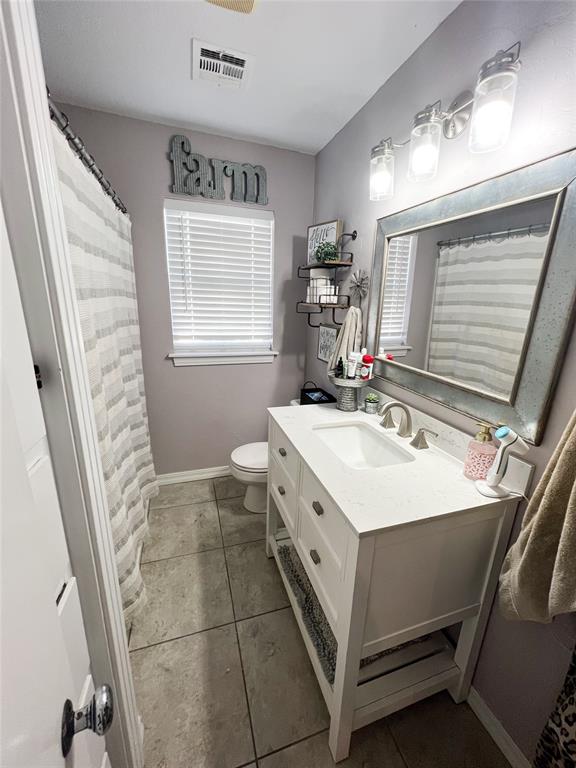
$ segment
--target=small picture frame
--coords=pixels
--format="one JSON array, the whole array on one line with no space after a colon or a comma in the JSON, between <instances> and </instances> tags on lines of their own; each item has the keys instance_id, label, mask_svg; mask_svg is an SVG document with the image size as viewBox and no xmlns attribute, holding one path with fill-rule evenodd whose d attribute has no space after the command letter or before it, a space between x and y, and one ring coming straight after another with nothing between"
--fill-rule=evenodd
<instances>
[{"instance_id":1,"label":"small picture frame","mask_svg":"<svg viewBox=\"0 0 576 768\"><path fill-rule=\"evenodd\" d=\"M333 220L312 225L308 227L307 252L307 264L316 263L315 252L318 246L325 242L337 244L341 236L343 228L343 222L340 220Z\"/></svg>"},{"instance_id":2,"label":"small picture frame","mask_svg":"<svg viewBox=\"0 0 576 768\"><path fill-rule=\"evenodd\" d=\"M338 333L338 328L334 326L319 324L317 358L321 361L328 363L329 362L334 350Z\"/></svg>"}]
</instances>

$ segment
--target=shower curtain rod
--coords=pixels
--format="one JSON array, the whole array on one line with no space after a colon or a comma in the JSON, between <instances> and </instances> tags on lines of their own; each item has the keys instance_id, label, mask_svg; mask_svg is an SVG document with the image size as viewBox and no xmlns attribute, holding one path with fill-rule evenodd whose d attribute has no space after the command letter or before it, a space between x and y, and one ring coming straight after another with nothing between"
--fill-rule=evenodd
<instances>
[{"instance_id":1,"label":"shower curtain rod","mask_svg":"<svg viewBox=\"0 0 576 768\"><path fill-rule=\"evenodd\" d=\"M78 156L87 169L92 173L100 184L105 193L111 198L116 206L122 213L127 214L127 209L118 195L97 164L93 157L87 150L83 141L70 127L70 122L68 116L57 107L51 97L49 89L47 89L47 95L50 114L51 118L56 124L64 135L72 149Z\"/></svg>"},{"instance_id":2,"label":"shower curtain rod","mask_svg":"<svg viewBox=\"0 0 576 768\"><path fill-rule=\"evenodd\" d=\"M488 241L492 239L508 237L515 234L530 234L540 232L547 232L549 229L549 225L545 223L525 226L522 227L506 229L501 231L493 232L489 232L485 234L468 236L457 238L437 242L437 246L441 247L445 246L458 245L469 241L474 242L477 240L482 241Z\"/></svg>"}]
</instances>

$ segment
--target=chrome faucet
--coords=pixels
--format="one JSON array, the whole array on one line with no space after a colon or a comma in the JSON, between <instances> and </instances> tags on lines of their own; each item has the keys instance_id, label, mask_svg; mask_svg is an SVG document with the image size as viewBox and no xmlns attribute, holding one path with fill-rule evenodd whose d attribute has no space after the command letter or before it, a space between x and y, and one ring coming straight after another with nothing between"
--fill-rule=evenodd
<instances>
[{"instance_id":1,"label":"chrome faucet","mask_svg":"<svg viewBox=\"0 0 576 768\"><path fill-rule=\"evenodd\" d=\"M381 409L379 415L383 417L380 423L384 428L393 428L396 426L392 417L391 410L395 407L402 409L402 414L400 423L397 432L398 435L405 438L412 437L412 421L409 409L402 403L398 401L388 401Z\"/></svg>"}]
</instances>

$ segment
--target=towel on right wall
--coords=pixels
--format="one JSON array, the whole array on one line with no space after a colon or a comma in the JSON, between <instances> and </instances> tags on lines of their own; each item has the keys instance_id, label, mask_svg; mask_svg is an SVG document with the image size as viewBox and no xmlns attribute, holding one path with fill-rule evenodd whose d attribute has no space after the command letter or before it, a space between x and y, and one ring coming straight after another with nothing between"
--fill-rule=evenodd
<instances>
[{"instance_id":1,"label":"towel on right wall","mask_svg":"<svg viewBox=\"0 0 576 768\"><path fill-rule=\"evenodd\" d=\"M502 613L507 619L526 620L549 623L555 615L576 611L576 415L575 411L528 505L518 538L506 556L500 578L499 602Z\"/></svg>"},{"instance_id":2,"label":"towel on right wall","mask_svg":"<svg viewBox=\"0 0 576 768\"><path fill-rule=\"evenodd\" d=\"M519 536L506 556L500 579L499 603L503 615L509 619L550 622L555 615L576 611L576 415L575 411L529 503ZM537 768L574 768L576 764L576 648L562 689L537 745L533 766Z\"/></svg>"}]
</instances>

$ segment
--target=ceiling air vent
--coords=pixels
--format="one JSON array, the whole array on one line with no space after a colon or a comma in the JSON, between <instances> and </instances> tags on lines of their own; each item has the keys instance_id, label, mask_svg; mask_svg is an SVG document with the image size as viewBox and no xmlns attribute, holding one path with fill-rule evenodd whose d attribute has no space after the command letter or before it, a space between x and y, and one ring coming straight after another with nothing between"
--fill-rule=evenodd
<instances>
[{"instance_id":1,"label":"ceiling air vent","mask_svg":"<svg viewBox=\"0 0 576 768\"><path fill-rule=\"evenodd\" d=\"M221 86L240 88L246 87L253 66L254 58L238 51L226 50L193 38L192 43L192 79L210 81Z\"/></svg>"}]
</instances>

